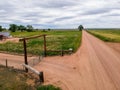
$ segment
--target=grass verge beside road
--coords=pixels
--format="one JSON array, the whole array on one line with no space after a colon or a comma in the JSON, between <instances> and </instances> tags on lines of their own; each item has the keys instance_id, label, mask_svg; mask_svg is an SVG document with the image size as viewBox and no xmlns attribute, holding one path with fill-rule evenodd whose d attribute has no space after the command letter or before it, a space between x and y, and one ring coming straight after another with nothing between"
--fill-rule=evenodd
<instances>
[{"instance_id":1,"label":"grass verge beside road","mask_svg":"<svg viewBox=\"0 0 120 90\"><path fill-rule=\"evenodd\" d=\"M88 32L102 40L108 42L120 42L120 30L87 30Z\"/></svg>"}]
</instances>

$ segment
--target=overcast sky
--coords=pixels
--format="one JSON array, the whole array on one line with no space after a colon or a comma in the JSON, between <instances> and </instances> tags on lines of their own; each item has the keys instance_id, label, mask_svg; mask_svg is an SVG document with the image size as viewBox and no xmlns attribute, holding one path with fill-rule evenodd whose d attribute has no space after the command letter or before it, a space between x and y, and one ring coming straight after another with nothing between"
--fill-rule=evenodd
<instances>
[{"instance_id":1,"label":"overcast sky","mask_svg":"<svg viewBox=\"0 0 120 90\"><path fill-rule=\"evenodd\" d=\"M89 28L120 28L120 0L0 0L0 25L5 26L3 27L8 27L9 25L14 23L20 25L20 24L25 25L30 24L37 28L77 28L81 23L84 27Z\"/></svg>"}]
</instances>

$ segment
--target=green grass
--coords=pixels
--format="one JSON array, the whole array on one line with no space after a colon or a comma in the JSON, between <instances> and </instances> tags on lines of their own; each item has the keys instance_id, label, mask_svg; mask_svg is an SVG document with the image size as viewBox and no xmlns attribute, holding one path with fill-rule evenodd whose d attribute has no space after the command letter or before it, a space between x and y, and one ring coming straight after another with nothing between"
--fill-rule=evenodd
<instances>
[{"instance_id":1,"label":"green grass","mask_svg":"<svg viewBox=\"0 0 120 90\"><path fill-rule=\"evenodd\" d=\"M88 30L88 32L102 40L108 42L120 42L120 30Z\"/></svg>"},{"instance_id":2,"label":"green grass","mask_svg":"<svg viewBox=\"0 0 120 90\"><path fill-rule=\"evenodd\" d=\"M58 87L56 87L52 85L42 85L44 86L40 86L36 89L39 90L62 90Z\"/></svg>"},{"instance_id":3,"label":"green grass","mask_svg":"<svg viewBox=\"0 0 120 90\"><path fill-rule=\"evenodd\" d=\"M20 38L33 36L38 35L46 34L47 36L46 41L47 41L46 45L47 43L47 50L69 50L69 48L73 48L74 52L77 50L80 45L82 32L80 31L49 31L45 32L39 31L35 31L37 32L15 32L11 33L13 37L18 37ZM27 49L29 54L40 55L38 54L43 54L43 38L37 38L35 39L34 39L27 41ZM16 43L10 42L6 42L8 43L0 44L0 51L5 51L6 53L6 51L10 53L17 53L22 54L23 52L23 42ZM54 53L51 52L46 53L49 55L56 55L59 53L53 52Z\"/></svg>"}]
</instances>

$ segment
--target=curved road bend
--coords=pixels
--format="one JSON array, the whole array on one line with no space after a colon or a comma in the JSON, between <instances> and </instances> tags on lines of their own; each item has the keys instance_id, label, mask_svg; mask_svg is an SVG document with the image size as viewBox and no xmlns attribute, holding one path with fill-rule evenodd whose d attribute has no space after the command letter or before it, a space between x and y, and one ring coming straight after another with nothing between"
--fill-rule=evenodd
<instances>
[{"instance_id":1,"label":"curved road bend","mask_svg":"<svg viewBox=\"0 0 120 90\"><path fill-rule=\"evenodd\" d=\"M62 87L63 90L120 90L120 53L119 53L108 46L102 41L91 35L85 31L83 31L82 42L82 44L78 51L74 54L70 56L66 56L62 57L58 56L54 57L47 57L35 67L36 69L44 71L45 77L45 81L46 85L48 83L54 84L58 86Z\"/></svg>"}]
</instances>

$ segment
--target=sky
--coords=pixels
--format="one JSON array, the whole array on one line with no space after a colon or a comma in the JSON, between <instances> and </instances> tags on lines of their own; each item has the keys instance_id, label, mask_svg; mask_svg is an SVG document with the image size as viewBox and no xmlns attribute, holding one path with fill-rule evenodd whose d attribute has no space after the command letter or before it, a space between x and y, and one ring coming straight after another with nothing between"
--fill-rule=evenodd
<instances>
[{"instance_id":1,"label":"sky","mask_svg":"<svg viewBox=\"0 0 120 90\"><path fill-rule=\"evenodd\" d=\"M4 27L9 27L9 24L28 25L28 24L33 25L34 28L76 28L80 25L82 25L86 28L120 28L120 0L0 0L0 25L2 25Z\"/></svg>"}]
</instances>

